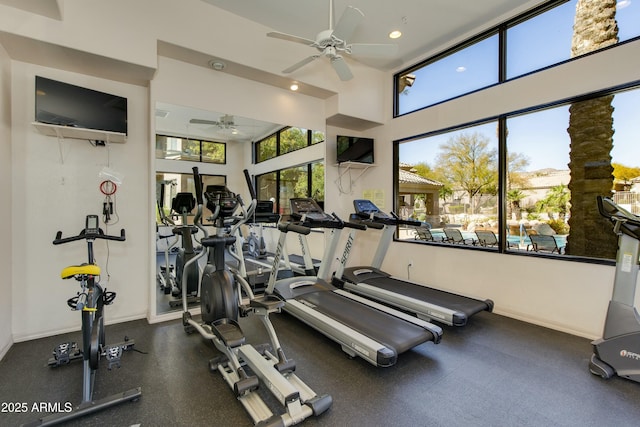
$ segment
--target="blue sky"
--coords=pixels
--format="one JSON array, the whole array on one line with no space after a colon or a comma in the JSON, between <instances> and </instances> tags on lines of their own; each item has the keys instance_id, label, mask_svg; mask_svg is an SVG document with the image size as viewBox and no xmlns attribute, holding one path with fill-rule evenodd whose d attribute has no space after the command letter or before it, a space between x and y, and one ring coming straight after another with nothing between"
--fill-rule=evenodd
<instances>
[{"instance_id":1,"label":"blue sky","mask_svg":"<svg viewBox=\"0 0 640 427\"><path fill-rule=\"evenodd\" d=\"M425 97L434 102L450 98L453 90L457 94L497 82L497 65L493 64L497 55L497 37L492 37L477 44L474 48L461 51L416 72L416 82L409 90L409 96L401 95L400 113L410 111L418 107ZM512 47L508 52L508 76L513 77L556 62L568 59L570 55L572 29L576 0L573 0L515 27L508 32L508 46ZM547 168L566 169L569 160L568 105L541 112L510 119L508 123L509 130L508 145L510 151L524 153L530 162L528 170ZM630 166L640 166L640 150L637 146L640 133L640 89L616 95L614 102L614 148L612 152L613 161ZM441 144L461 131L429 138L429 143L405 143L400 146L400 161L413 164L422 161L432 164ZM620 41L628 40L640 34L640 0L623 0L618 2L617 17ZM496 141L495 123L473 128L469 131L477 131ZM535 30L535 37L530 36Z\"/></svg>"}]
</instances>

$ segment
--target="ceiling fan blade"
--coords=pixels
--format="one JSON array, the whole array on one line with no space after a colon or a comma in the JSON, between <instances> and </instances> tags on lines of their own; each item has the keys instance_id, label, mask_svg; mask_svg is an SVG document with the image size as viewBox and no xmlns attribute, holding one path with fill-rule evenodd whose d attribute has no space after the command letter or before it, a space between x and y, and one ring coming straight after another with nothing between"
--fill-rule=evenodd
<instances>
[{"instance_id":1,"label":"ceiling fan blade","mask_svg":"<svg viewBox=\"0 0 640 427\"><path fill-rule=\"evenodd\" d=\"M317 59L320 55L312 55L293 65L282 71L285 75L292 72Z\"/></svg>"},{"instance_id":2,"label":"ceiling fan blade","mask_svg":"<svg viewBox=\"0 0 640 427\"><path fill-rule=\"evenodd\" d=\"M360 10L351 6L348 6L343 13L336 26L331 36L342 41L346 41L350 39L364 15Z\"/></svg>"},{"instance_id":3,"label":"ceiling fan blade","mask_svg":"<svg viewBox=\"0 0 640 427\"><path fill-rule=\"evenodd\" d=\"M279 32L270 32L266 34L269 37L280 39L293 42L304 44L309 46L314 44L316 41L304 38Z\"/></svg>"},{"instance_id":4,"label":"ceiling fan blade","mask_svg":"<svg viewBox=\"0 0 640 427\"><path fill-rule=\"evenodd\" d=\"M392 56L396 54L398 50L398 45L394 44L370 44L356 43L354 44L348 45L348 52L354 55L369 56L384 57L388 57Z\"/></svg>"},{"instance_id":5,"label":"ceiling fan blade","mask_svg":"<svg viewBox=\"0 0 640 427\"><path fill-rule=\"evenodd\" d=\"M334 56L331 60L331 64L341 80L346 81L353 79L353 75L348 65L345 61L341 56Z\"/></svg>"},{"instance_id":6,"label":"ceiling fan blade","mask_svg":"<svg viewBox=\"0 0 640 427\"><path fill-rule=\"evenodd\" d=\"M194 124L198 124L215 125L219 125L219 122L215 121L208 120L202 119L190 119L189 123Z\"/></svg>"}]
</instances>

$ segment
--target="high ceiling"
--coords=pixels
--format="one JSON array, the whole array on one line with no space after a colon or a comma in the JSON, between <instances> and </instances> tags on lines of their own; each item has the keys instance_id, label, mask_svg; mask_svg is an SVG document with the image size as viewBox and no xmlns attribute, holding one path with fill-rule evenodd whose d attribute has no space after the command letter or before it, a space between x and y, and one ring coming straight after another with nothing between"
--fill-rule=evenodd
<instances>
[{"instance_id":1,"label":"high ceiling","mask_svg":"<svg viewBox=\"0 0 640 427\"><path fill-rule=\"evenodd\" d=\"M345 9L350 6L360 9L365 15L348 43L395 43L388 36L392 30L400 30L403 36L395 41L399 48L396 56L389 58L353 57L360 62L383 71L389 71L401 66L411 65L416 58L422 57L445 45L461 40L543 2L542 0L485 0L479 1L457 0L334 0L334 27ZM276 31L314 40L319 32L329 29L329 0L201 0L207 3L268 27ZM281 41L283 51L290 46L291 42ZM285 68L291 64L283 64Z\"/></svg>"}]
</instances>

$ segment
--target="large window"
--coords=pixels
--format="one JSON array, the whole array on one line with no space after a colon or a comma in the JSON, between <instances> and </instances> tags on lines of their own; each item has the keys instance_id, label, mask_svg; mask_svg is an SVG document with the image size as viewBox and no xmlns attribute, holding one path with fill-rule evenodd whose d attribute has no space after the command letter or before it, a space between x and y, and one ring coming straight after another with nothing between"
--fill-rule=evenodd
<instances>
[{"instance_id":1,"label":"large window","mask_svg":"<svg viewBox=\"0 0 640 427\"><path fill-rule=\"evenodd\" d=\"M498 82L498 63L495 59L498 55L499 49L497 33L464 47L442 57L436 58L429 63L404 73L397 82L399 94L397 115L401 115L472 91Z\"/></svg>"},{"instance_id":2,"label":"large window","mask_svg":"<svg viewBox=\"0 0 640 427\"><path fill-rule=\"evenodd\" d=\"M226 163L226 144L221 142L206 141L195 139L160 135L156 135L156 159L179 160L222 164Z\"/></svg>"},{"instance_id":3,"label":"large window","mask_svg":"<svg viewBox=\"0 0 640 427\"><path fill-rule=\"evenodd\" d=\"M640 213L640 146L636 143L640 130L637 108L640 103L640 87L636 86L612 92L594 94L551 107L535 109L519 114L509 114L485 123L427 135L400 142L397 148L398 183L396 189L398 209L403 215L421 220L431 232L427 237L417 229L402 229L398 238L434 242L443 245L456 244L445 234L445 229L456 228L462 233L468 248L487 247L497 251L556 256L571 258L615 259L616 239L609 223L599 216L596 204L596 195L610 196L630 212ZM487 244L487 230L496 236L496 243Z\"/></svg>"},{"instance_id":4,"label":"large window","mask_svg":"<svg viewBox=\"0 0 640 427\"><path fill-rule=\"evenodd\" d=\"M401 115L523 75L617 43L640 37L640 3L627 0L619 0L613 8L611 2L582 2L578 0L555 0L456 46L419 64L401 72L395 76L396 93L394 111L395 116Z\"/></svg>"},{"instance_id":5,"label":"large window","mask_svg":"<svg viewBox=\"0 0 640 427\"><path fill-rule=\"evenodd\" d=\"M400 211L402 217L416 219L422 222L424 227L430 228L433 238L438 242L446 239L445 229L456 228L463 230L471 238L476 229L494 230L498 237L498 206L497 202L498 186L498 121L491 122L415 139L399 145L398 191ZM401 238L413 239L419 237L414 229L410 228L401 232Z\"/></svg>"},{"instance_id":6,"label":"large window","mask_svg":"<svg viewBox=\"0 0 640 427\"><path fill-rule=\"evenodd\" d=\"M257 195L259 200L273 200L277 213L284 214L290 214L290 206L289 199L297 197L311 197L322 204L324 201L324 162L315 162L304 165L271 172L256 177L256 181Z\"/></svg>"},{"instance_id":7,"label":"large window","mask_svg":"<svg viewBox=\"0 0 640 427\"><path fill-rule=\"evenodd\" d=\"M255 164L264 161L324 141L325 137L324 132L316 131L294 127L286 127L271 135L258 141L254 144L255 154Z\"/></svg>"}]
</instances>

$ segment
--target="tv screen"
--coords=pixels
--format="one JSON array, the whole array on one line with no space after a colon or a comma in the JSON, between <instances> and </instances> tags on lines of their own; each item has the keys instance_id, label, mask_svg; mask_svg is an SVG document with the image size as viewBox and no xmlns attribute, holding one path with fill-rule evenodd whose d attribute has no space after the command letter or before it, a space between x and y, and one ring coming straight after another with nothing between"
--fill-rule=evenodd
<instances>
[{"instance_id":1,"label":"tv screen","mask_svg":"<svg viewBox=\"0 0 640 427\"><path fill-rule=\"evenodd\" d=\"M365 138L349 136L338 136L337 137L337 163L348 162L355 162L373 164L374 160L374 140L370 138Z\"/></svg>"},{"instance_id":2,"label":"tv screen","mask_svg":"<svg viewBox=\"0 0 640 427\"><path fill-rule=\"evenodd\" d=\"M35 121L50 124L122 133L127 134L127 99L122 97L93 90L37 76L35 80Z\"/></svg>"}]
</instances>

